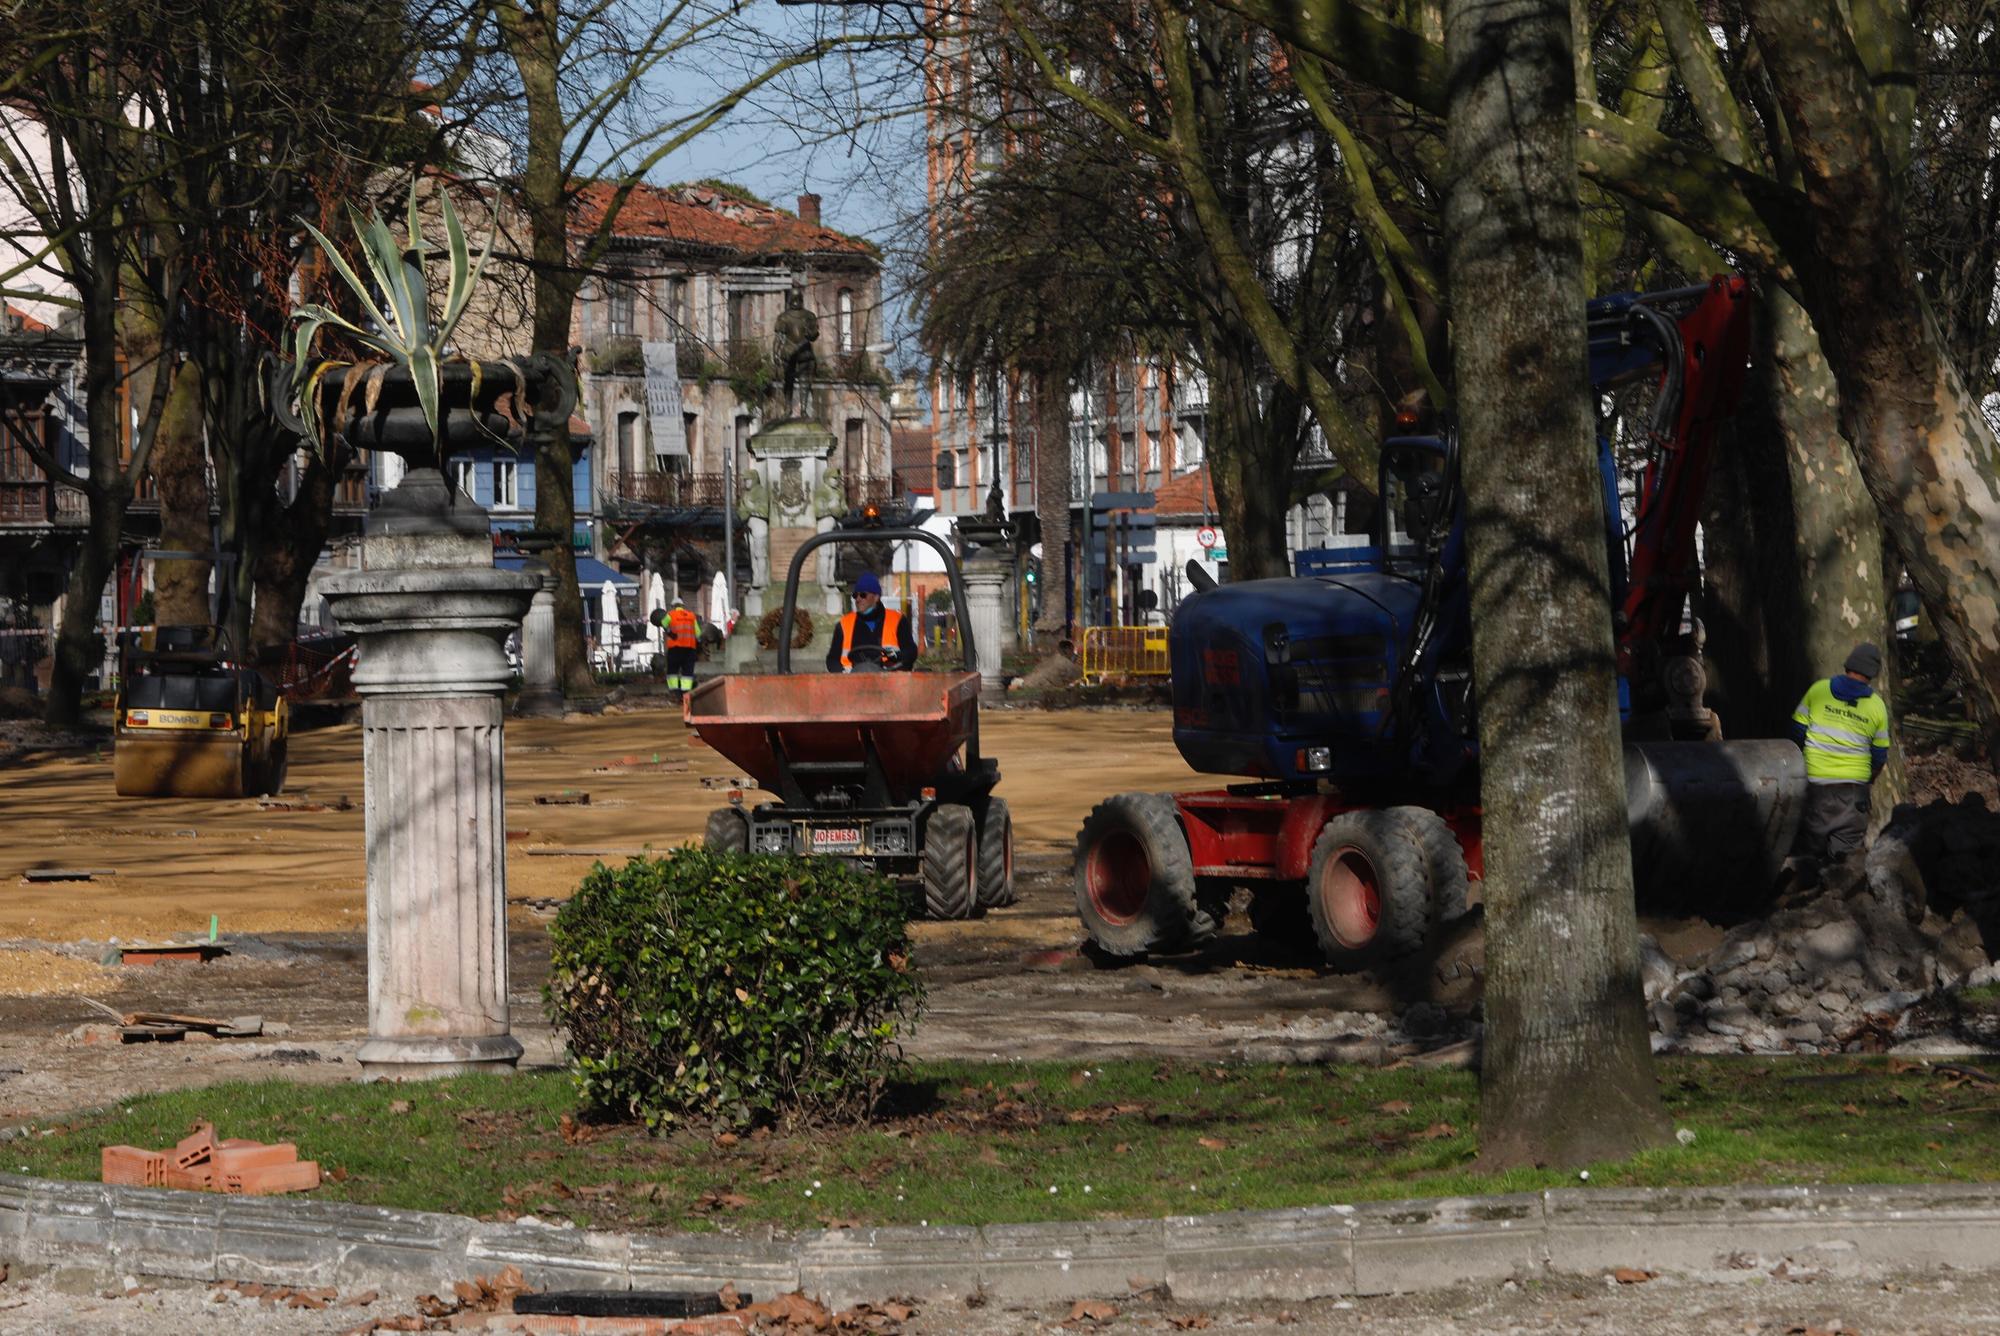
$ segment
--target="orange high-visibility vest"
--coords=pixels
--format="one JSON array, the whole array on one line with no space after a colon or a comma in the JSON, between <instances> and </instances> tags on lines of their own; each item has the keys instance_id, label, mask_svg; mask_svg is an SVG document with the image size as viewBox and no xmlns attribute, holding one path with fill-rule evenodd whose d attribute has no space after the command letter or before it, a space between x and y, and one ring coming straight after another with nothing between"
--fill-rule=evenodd
<instances>
[{"instance_id":1,"label":"orange high-visibility vest","mask_svg":"<svg viewBox=\"0 0 2000 1336\"><path fill-rule=\"evenodd\" d=\"M676 607L671 612L668 619L667 647L675 649L691 649L698 647L698 621L694 614L683 607Z\"/></svg>"},{"instance_id":2,"label":"orange high-visibility vest","mask_svg":"<svg viewBox=\"0 0 2000 1336\"><path fill-rule=\"evenodd\" d=\"M881 646L885 651L896 652L898 647L897 641L900 623L900 613L893 609L884 609ZM842 648L841 663L844 669L853 667L848 656L852 648L858 616L858 612L850 611L841 618Z\"/></svg>"}]
</instances>

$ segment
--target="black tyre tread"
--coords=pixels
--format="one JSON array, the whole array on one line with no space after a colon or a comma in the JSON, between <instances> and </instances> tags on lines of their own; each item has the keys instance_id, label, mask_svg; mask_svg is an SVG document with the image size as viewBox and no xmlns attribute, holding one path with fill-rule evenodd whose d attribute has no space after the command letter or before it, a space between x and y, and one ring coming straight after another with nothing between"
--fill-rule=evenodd
<instances>
[{"instance_id":1,"label":"black tyre tread","mask_svg":"<svg viewBox=\"0 0 2000 1336\"><path fill-rule=\"evenodd\" d=\"M1425 850L1413 824L1386 809L1351 811L1328 820L1314 844L1309 865L1306 900L1313 927L1326 959L1333 968L1348 972L1359 972L1405 955L1423 945L1430 922L1430 885ZM1376 866L1381 904L1378 930L1372 941L1360 947L1343 946L1330 928L1318 887L1321 865L1339 849L1350 845L1360 850Z\"/></svg>"},{"instance_id":2,"label":"black tyre tread","mask_svg":"<svg viewBox=\"0 0 2000 1336\"><path fill-rule=\"evenodd\" d=\"M1180 950L1214 928L1199 908L1193 863L1172 797L1163 794L1127 793L1112 796L1091 809L1079 833L1073 863L1073 884L1080 917L1093 942L1107 954L1122 957L1142 956L1150 952ZM1144 907L1132 924L1112 924L1097 914L1092 905L1087 882L1087 854L1104 836L1120 830L1133 834L1146 848L1153 875Z\"/></svg>"},{"instance_id":3,"label":"black tyre tread","mask_svg":"<svg viewBox=\"0 0 2000 1336\"><path fill-rule=\"evenodd\" d=\"M742 811L732 806L726 806L711 811L706 820L702 847L710 851L743 853L748 851L748 819Z\"/></svg>"},{"instance_id":4,"label":"black tyre tread","mask_svg":"<svg viewBox=\"0 0 2000 1336\"><path fill-rule=\"evenodd\" d=\"M970 919L978 909L977 888L976 820L970 807L945 803L935 807L924 829L921 877L925 912L931 918L943 920Z\"/></svg>"},{"instance_id":5,"label":"black tyre tread","mask_svg":"<svg viewBox=\"0 0 2000 1336\"><path fill-rule=\"evenodd\" d=\"M1011 860L1008 856L1008 844L1011 840L1011 815L1005 799L994 797L987 801L979 823L977 899L980 908L998 908L1014 904L1018 898L1011 873Z\"/></svg>"},{"instance_id":6,"label":"black tyre tread","mask_svg":"<svg viewBox=\"0 0 2000 1336\"><path fill-rule=\"evenodd\" d=\"M1431 925L1436 929L1466 914L1469 889L1469 878L1461 846L1450 827L1438 813L1424 807L1404 806L1389 809L1390 814L1402 817L1410 826L1424 851L1429 877L1431 900Z\"/></svg>"}]
</instances>

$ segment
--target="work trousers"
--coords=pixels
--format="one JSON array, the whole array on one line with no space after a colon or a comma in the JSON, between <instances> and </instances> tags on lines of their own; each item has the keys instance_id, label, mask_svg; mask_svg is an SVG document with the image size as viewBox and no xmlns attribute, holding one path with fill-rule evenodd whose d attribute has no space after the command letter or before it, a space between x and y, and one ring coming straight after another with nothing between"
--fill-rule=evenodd
<instances>
[{"instance_id":1,"label":"work trousers","mask_svg":"<svg viewBox=\"0 0 2000 1336\"><path fill-rule=\"evenodd\" d=\"M666 652L666 682L670 691L686 692L693 690L695 667L699 652L698 647L677 648L669 647Z\"/></svg>"},{"instance_id":2,"label":"work trousers","mask_svg":"<svg viewBox=\"0 0 2000 1336\"><path fill-rule=\"evenodd\" d=\"M1800 852L1837 862L1859 847L1865 837L1870 811L1870 786L1864 782L1808 783L1805 810L1798 844Z\"/></svg>"}]
</instances>

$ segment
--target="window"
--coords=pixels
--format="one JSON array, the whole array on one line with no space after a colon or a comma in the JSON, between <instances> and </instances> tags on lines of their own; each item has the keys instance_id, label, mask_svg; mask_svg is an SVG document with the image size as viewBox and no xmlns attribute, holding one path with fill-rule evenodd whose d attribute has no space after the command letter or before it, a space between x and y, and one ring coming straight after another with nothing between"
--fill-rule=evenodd
<instances>
[{"instance_id":1,"label":"window","mask_svg":"<svg viewBox=\"0 0 2000 1336\"><path fill-rule=\"evenodd\" d=\"M609 278L605 280L607 308L607 330L611 337L633 337L636 331L636 288L628 276Z\"/></svg>"},{"instance_id":2,"label":"window","mask_svg":"<svg viewBox=\"0 0 2000 1336\"><path fill-rule=\"evenodd\" d=\"M672 333L677 334L690 329L689 292L688 280L682 277L673 277L666 280L666 310L673 327Z\"/></svg>"},{"instance_id":3,"label":"window","mask_svg":"<svg viewBox=\"0 0 2000 1336\"><path fill-rule=\"evenodd\" d=\"M837 293L837 310L838 350L845 354L852 354L858 346L854 305L854 295L852 289L843 287Z\"/></svg>"},{"instance_id":4,"label":"window","mask_svg":"<svg viewBox=\"0 0 2000 1336\"><path fill-rule=\"evenodd\" d=\"M683 412L684 438L690 459L696 456L699 438L699 416L696 412Z\"/></svg>"},{"instance_id":5,"label":"window","mask_svg":"<svg viewBox=\"0 0 2000 1336\"><path fill-rule=\"evenodd\" d=\"M518 463L503 460L494 462L494 506L500 508L518 508Z\"/></svg>"},{"instance_id":6,"label":"window","mask_svg":"<svg viewBox=\"0 0 2000 1336\"><path fill-rule=\"evenodd\" d=\"M1120 434L1120 452L1118 466L1126 484L1126 490L1137 490L1136 481L1138 474L1138 451L1136 434L1128 431Z\"/></svg>"},{"instance_id":7,"label":"window","mask_svg":"<svg viewBox=\"0 0 2000 1336\"><path fill-rule=\"evenodd\" d=\"M451 464L454 487L467 499L475 499L477 463L469 459L454 459Z\"/></svg>"},{"instance_id":8,"label":"window","mask_svg":"<svg viewBox=\"0 0 2000 1336\"><path fill-rule=\"evenodd\" d=\"M850 480L867 470L864 450L864 421L858 418L847 418L845 422L842 469Z\"/></svg>"},{"instance_id":9,"label":"window","mask_svg":"<svg viewBox=\"0 0 2000 1336\"><path fill-rule=\"evenodd\" d=\"M955 456L953 451L948 450L937 453L934 486L939 493L956 488Z\"/></svg>"},{"instance_id":10,"label":"window","mask_svg":"<svg viewBox=\"0 0 2000 1336\"><path fill-rule=\"evenodd\" d=\"M742 291L731 291L727 298L727 338L733 342L742 342L756 338L755 305L755 293Z\"/></svg>"},{"instance_id":11,"label":"window","mask_svg":"<svg viewBox=\"0 0 2000 1336\"><path fill-rule=\"evenodd\" d=\"M621 477L631 477L638 473L637 435L638 417L637 412L623 412L618 415L615 428L616 434L617 466Z\"/></svg>"}]
</instances>

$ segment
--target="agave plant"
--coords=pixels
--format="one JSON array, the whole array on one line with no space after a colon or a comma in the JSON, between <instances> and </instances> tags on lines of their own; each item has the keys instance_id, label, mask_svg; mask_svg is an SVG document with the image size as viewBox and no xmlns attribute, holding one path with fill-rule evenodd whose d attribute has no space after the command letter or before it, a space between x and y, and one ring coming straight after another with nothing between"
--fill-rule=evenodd
<instances>
[{"instance_id":1,"label":"agave plant","mask_svg":"<svg viewBox=\"0 0 2000 1336\"><path fill-rule=\"evenodd\" d=\"M366 364L366 377L350 376L342 395L343 405L362 380L371 406L384 374L395 366L408 369L436 453L441 456L444 427L442 401L444 350L482 273L490 245L482 248L477 266L472 263L465 232L449 195L441 195L441 214L446 234L449 276L442 316L434 317L423 262L430 250L421 233L417 183L412 181L407 214L408 246L400 245L380 216L372 212L365 220L351 204L348 212L374 285L372 290L326 236L307 222L307 230L368 315L371 329L322 304L304 304L292 314L292 383L298 415L310 440L323 443L325 432L318 406L320 383L333 370L356 365L339 359L310 360L311 347L322 328L341 330L355 342L382 355L382 360ZM480 363L470 362L474 397L479 389Z\"/></svg>"}]
</instances>

